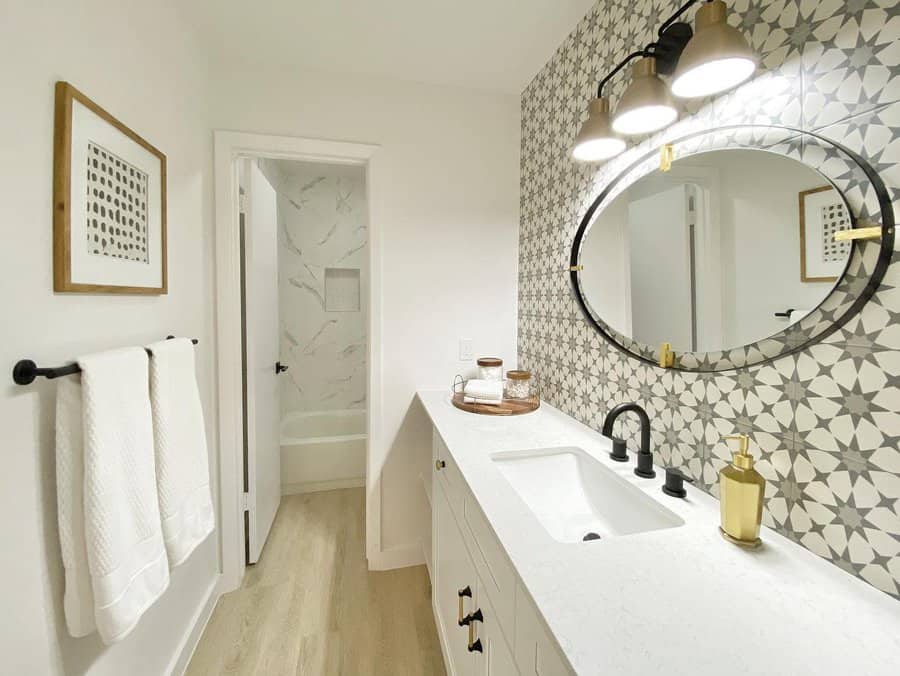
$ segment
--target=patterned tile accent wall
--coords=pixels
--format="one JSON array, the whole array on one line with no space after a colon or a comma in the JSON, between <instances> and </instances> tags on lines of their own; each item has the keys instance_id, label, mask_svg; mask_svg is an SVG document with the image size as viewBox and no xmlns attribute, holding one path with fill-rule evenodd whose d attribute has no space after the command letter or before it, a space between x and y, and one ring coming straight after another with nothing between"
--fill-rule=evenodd
<instances>
[{"instance_id":1,"label":"patterned tile accent wall","mask_svg":"<svg viewBox=\"0 0 900 676\"><path fill-rule=\"evenodd\" d=\"M587 167L571 161L569 151L599 76L638 45L649 43L660 21L681 3L675 0L602 0L578 25L522 94L521 216L519 262L519 361L541 380L544 399L598 430L609 408L624 401L637 401L651 414L653 447L659 464L683 467L705 491L718 495L717 475L731 456L721 437L736 432L750 433L759 469L768 482L764 523L889 594L900 598L900 263L895 257L875 298L841 330L807 350L763 365L716 373L670 371L649 366L618 351L586 324L574 300L565 270L573 237L583 213L617 172L666 140L725 124L783 124L819 132L861 154L880 171L897 207L900 190L900 11L897 0L729 0L731 24L740 27L762 58L762 70L752 81L717 98L692 104L680 122L605 165ZM623 420L620 433L634 442L636 420ZM624 76L610 88L613 106L627 84Z\"/></svg>"}]
</instances>

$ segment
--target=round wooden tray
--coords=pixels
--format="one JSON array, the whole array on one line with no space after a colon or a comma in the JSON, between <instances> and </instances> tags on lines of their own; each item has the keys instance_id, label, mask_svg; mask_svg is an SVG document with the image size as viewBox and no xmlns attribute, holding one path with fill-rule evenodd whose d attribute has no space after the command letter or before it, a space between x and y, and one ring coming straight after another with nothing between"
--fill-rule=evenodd
<instances>
[{"instance_id":1,"label":"round wooden tray","mask_svg":"<svg viewBox=\"0 0 900 676\"><path fill-rule=\"evenodd\" d=\"M458 392L453 395L452 402L455 407L464 411L477 414L499 416L511 416L527 414L538 409L540 405L540 400L538 396L533 396L526 399L504 399L502 403L498 405L492 405L469 403L464 403L464 393Z\"/></svg>"}]
</instances>

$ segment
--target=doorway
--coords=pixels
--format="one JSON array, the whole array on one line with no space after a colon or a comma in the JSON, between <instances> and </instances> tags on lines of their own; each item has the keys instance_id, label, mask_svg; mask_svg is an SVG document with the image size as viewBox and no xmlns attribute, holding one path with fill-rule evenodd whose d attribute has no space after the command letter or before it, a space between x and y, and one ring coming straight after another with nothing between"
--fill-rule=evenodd
<instances>
[{"instance_id":1,"label":"doorway","mask_svg":"<svg viewBox=\"0 0 900 676\"><path fill-rule=\"evenodd\" d=\"M365 486L368 246L365 173L361 166L263 158L244 158L239 167L241 237L244 430L245 543L246 563L255 564L259 559L283 495Z\"/></svg>"},{"instance_id":2,"label":"doorway","mask_svg":"<svg viewBox=\"0 0 900 676\"><path fill-rule=\"evenodd\" d=\"M377 146L216 131L216 211L219 404L220 412L220 533L223 593L239 587L247 564L259 560L282 494L301 493L365 485L366 553L379 553L380 484L370 465L373 444L379 444L380 337L379 312L378 241L371 190Z\"/></svg>"}]
</instances>

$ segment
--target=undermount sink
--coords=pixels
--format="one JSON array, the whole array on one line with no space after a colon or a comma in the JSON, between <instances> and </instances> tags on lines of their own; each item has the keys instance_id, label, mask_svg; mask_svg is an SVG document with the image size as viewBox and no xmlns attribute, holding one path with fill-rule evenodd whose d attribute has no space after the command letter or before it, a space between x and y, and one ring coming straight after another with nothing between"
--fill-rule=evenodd
<instances>
[{"instance_id":1,"label":"undermount sink","mask_svg":"<svg viewBox=\"0 0 900 676\"><path fill-rule=\"evenodd\" d=\"M682 519L605 466L579 447L559 448L498 453L491 457L501 473L550 535L559 542L568 543L607 538L680 526L684 523Z\"/></svg>"}]
</instances>

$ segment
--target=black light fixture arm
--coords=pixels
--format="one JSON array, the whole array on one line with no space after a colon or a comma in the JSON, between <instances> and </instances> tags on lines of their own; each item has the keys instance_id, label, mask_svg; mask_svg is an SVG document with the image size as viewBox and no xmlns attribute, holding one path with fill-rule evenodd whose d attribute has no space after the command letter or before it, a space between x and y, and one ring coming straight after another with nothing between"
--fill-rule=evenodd
<instances>
[{"instance_id":1,"label":"black light fixture arm","mask_svg":"<svg viewBox=\"0 0 900 676\"><path fill-rule=\"evenodd\" d=\"M662 36L666 30L672 25L689 9L703 0L690 0L682 5L679 9L663 22L658 31L658 35ZM705 0L706 2L710 2L712 0Z\"/></svg>"},{"instance_id":2,"label":"black light fixture arm","mask_svg":"<svg viewBox=\"0 0 900 676\"><path fill-rule=\"evenodd\" d=\"M657 32L659 40L649 44L642 49L628 55L599 82L597 90L597 98L602 98L603 89L609 81L634 59L651 56L656 57L659 63L660 73L669 74L673 71L682 50L692 36L692 31L689 25L677 21L691 7L703 1L709 2L712 0L689 0L663 22Z\"/></svg>"}]
</instances>

